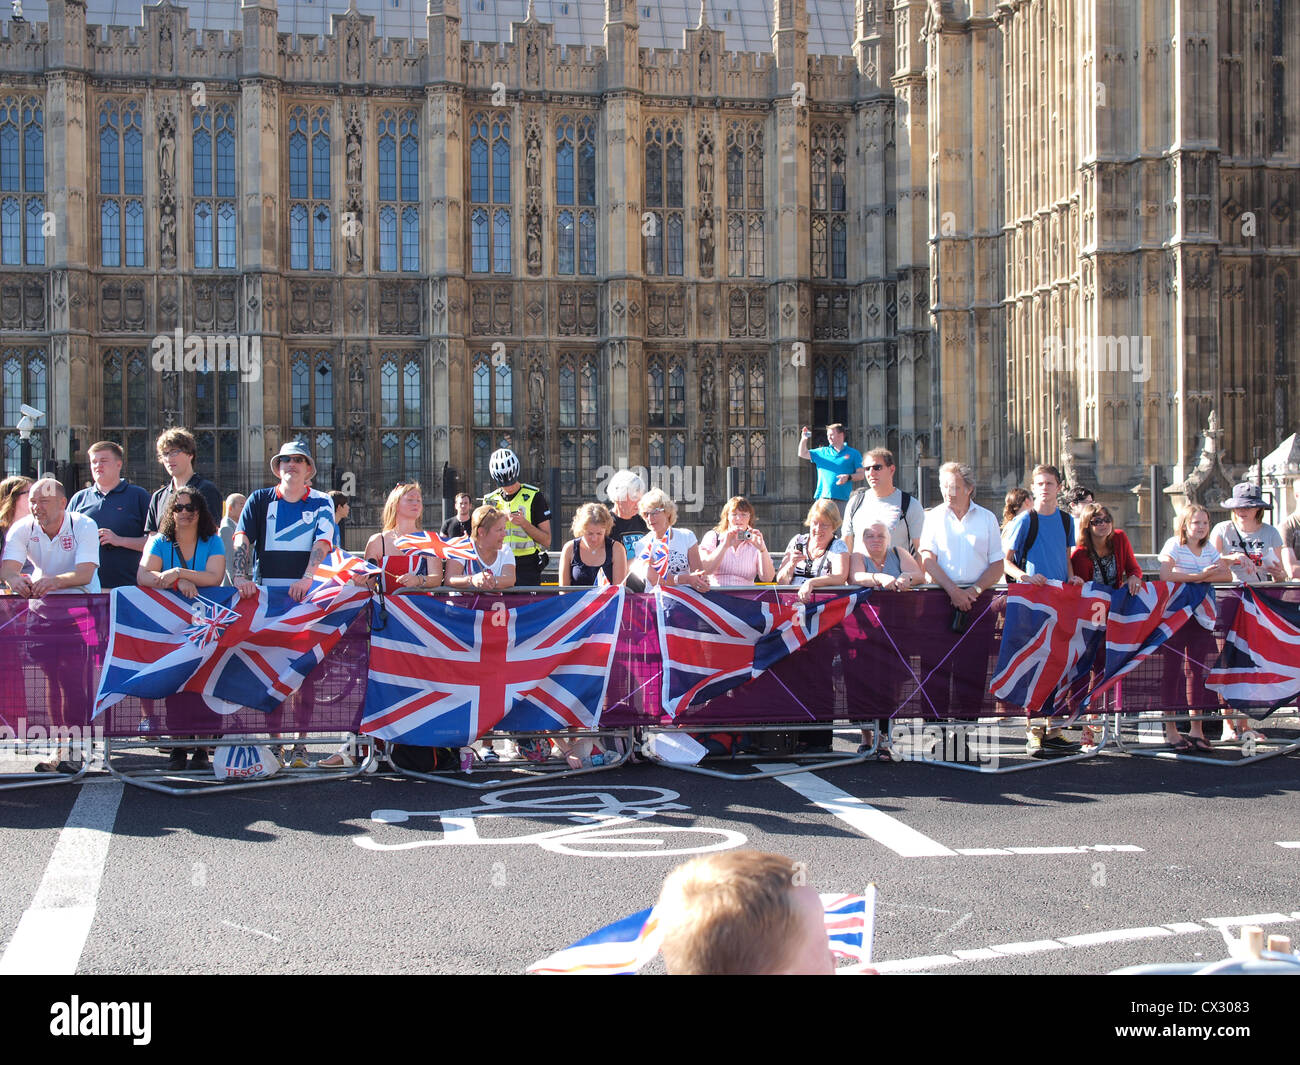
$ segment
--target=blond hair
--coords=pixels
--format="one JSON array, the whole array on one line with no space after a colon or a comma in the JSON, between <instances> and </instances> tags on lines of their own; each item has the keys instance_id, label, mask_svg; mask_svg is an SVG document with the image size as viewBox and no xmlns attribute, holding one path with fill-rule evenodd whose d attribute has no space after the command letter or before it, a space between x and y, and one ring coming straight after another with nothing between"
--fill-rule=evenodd
<instances>
[{"instance_id":1,"label":"blond hair","mask_svg":"<svg viewBox=\"0 0 1300 1065\"><path fill-rule=\"evenodd\" d=\"M810 528L814 520L820 519L829 523L833 530L839 528L842 520L840 511L835 502L829 499L823 498L814 501L809 510L803 524Z\"/></svg>"},{"instance_id":2,"label":"blond hair","mask_svg":"<svg viewBox=\"0 0 1300 1065\"><path fill-rule=\"evenodd\" d=\"M573 538L580 538L589 525L596 525L602 528L607 536L612 529L614 522L613 518L607 508L599 503L590 502L583 505L575 512L571 527Z\"/></svg>"},{"instance_id":3,"label":"blond hair","mask_svg":"<svg viewBox=\"0 0 1300 1065\"><path fill-rule=\"evenodd\" d=\"M661 507L665 508L669 526L674 525L678 515L678 506L662 489L652 488L642 496L638 502L638 512L644 518L649 511Z\"/></svg>"},{"instance_id":4,"label":"blond hair","mask_svg":"<svg viewBox=\"0 0 1300 1065\"><path fill-rule=\"evenodd\" d=\"M507 519L506 513L489 504L484 504L475 509L471 516L471 538L477 538L479 531L486 526L489 531L493 528L498 520L503 521Z\"/></svg>"},{"instance_id":5,"label":"blond hair","mask_svg":"<svg viewBox=\"0 0 1300 1065\"><path fill-rule=\"evenodd\" d=\"M397 525L397 510L402 498L411 491L419 492L422 499L422 491L418 481L408 483L400 483L391 490L386 500L382 511L381 522L381 531L386 533L395 529Z\"/></svg>"},{"instance_id":6,"label":"blond hair","mask_svg":"<svg viewBox=\"0 0 1300 1065\"><path fill-rule=\"evenodd\" d=\"M780 971L788 962L801 920L793 892L795 867L790 859L776 854L745 850L735 850L698 857L680 866L665 879L654 913L662 935L662 950L670 975L757 974Z\"/></svg>"}]
</instances>

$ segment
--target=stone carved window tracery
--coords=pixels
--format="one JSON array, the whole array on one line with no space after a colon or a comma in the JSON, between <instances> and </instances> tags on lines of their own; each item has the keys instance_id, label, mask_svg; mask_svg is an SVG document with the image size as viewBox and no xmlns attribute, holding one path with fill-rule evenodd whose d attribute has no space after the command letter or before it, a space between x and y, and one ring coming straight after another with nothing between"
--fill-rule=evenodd
<instances>
[{"instance_id":1,"label":"stone carved window tracery","mask_svg":"<svg viewBox=\"0 0 1300 1065\"><path fill-rule=\"evenodd\" d=\"M380 466L384 486L390 486L399 482L419 481L424 478L426 445L422 411L424 370L422 357L416 352L388 351L381 353L378 380L378 413Z\"/></svg>"},{"instance_id":2,"label":"stone carved window tracery","mask_svg":"<svg viewBox=\"0 0 1300 1065\"><path fill-rule=\"evenodd\" d=\"M599 461L600 419L600 381L598 356L591 353L566 353L560 357L558 384L559 413L558 420L558 446L562 498L571 499L586 495L587 486L594 483Z\"/></svg>"},{"instance_id":3,"label":"stone carved window tracery","mask_svg":"<svg viewBox=\"0 0 1300 1065\"><path fill-rule=\"evenodd\" d=\"M289 225L290 269L298 270L328 271L332 269L331 182L331 145L330 118L325 108L317 108L309 116L306 108L301 106L291 109L289 124Z\"/></svg>"},{"instance_id":4,"label":"stone carved window tracery","mask_svg":"<svg viewBox=\"0 0 1300 1065\"><path fill-rule=\"evenodd\" d=\"M0 265L45 265L44 135L42 103L37 98L0 98Z\"/></svg>"},{"instance_id":5,"label":"stone carved window tracery","mask_svg":"<svg viewBox=\"0 0 1300 1065\"><path fill-rule=\"evenodd\" d=\"M3 419L5 447L5 476L26 472L21 470L21 439L17 431L17 425L21 415L21 404L28 404L44 411L49 411L49 387L48 356L45 349L33 347L7 347L0 354L0 370L3 374ZM46 453L46 432L38 427L31 432L31 459L34 466Z\"/></svg>"},{"instance_id":6,"label":"stone carved window tracery","mask_svg":"<svg viewBox=\"0 0 1300 1065\"><path fill-rule=\"evenodd\" d=\"M812 273L814 277L842 279L847 277L847 220L845 127L838 123L817 123L813 128L811 173L812 225Z\"/></svg>"},{"instance_id":7,"label":"stone carved window tracery","mask_svg":"<svg viewBox=\"0 0 1300 1065\"><path fill-rule=\"evenodd\" d=\"M645 272L650 275L683 276L685 255L683 210L684 198L683 134L681 123L675 120L663 121L655 118L647 124L645 131L644 201L651 217L643 228Z\"/></svg>"},{"instance_id":8,"label":"stone carved window tracery","mask_svg":"<svg viewBox=\"0 0 1300 1065\"><path fill-rule=\"evenodd\" d=\"M475 492L481 486L486 492L492 484L489 471L489 459L492 451L500 447L513 447L512 442L515 432L515 420L513 398L513 374L509 353L503 359L495 357L489 352L480 351L473 354L471 378L473 422L473 459Z\"/></svg>"},{"instance_id":9,"label":"stone carved window tracery","mask_svg":"<svg viewBox=\"0 0 1300 1065\"><path fill-rule=\"evenodd\" d=\"M291 426L295 438L306 444L314 457L319 471L313 482L318 489L326 490L334 485L335 443L335 393L334 356L331 350L294 350L290 357Z\"/></svg>"},{"instance_id":10,"label":"stone carved window tracery","mask_svg":"<svg viewBox=\"0 0 1300 1065\"><path fill-rule=\"evenodd\" d=\"M575 206L580 208L595 206L595 122L589 115L575 120L571 115L562 115L556 125L556 203L561 207L557 214L557 272L561 274L579 274L594 275L596 271L596 215L594 210L571 210Z\"/></svg>"},{"instance_id":11,"label":"stone carved window tracery","mask_svg":"<svg viewBox=\"0 0 1300 1065\"><path fill-rule=\"evenodd\" d=\"M764 273L764 173L763 132L760 123L732 121L728 126L726 148L728 260L728 275L734 277L762 277Z\"/></svg>"},{"instance_id":12,"label":"stone carved window tracery","mask_svg":"<svg viewBox=\"0 0 1300 1065\"><path fill-rule=\"evenodd\" d=\"M377 129L379 224L379 270L387 271L420 272L420 222L419 123L417 114L411 110L397 112L390 110L381 113Z\"/></svg>"},{"instance_id":13,"label":"stone carved window tracery","mask_svg":"<svg viewBox=\"0 0 1300 1065\"><path fill-rule=\"evenodd\" d=\"M744 494L758 495L766 492L767 448L766 397L766 357L759 354L730 356L727 361L726 382L728 441L728 464L737 468L739 475L738 491Z\"/></svg>"},{"instance_id":14,"label":"stone carved window tracery","mask_svg":"<svg viewBox=\"0 0 1300 1065\"><path fill-rule=\"evenodd\" d=\"M234 107L229 104L194 109L192 143L192 168L194 265L196 270L235 269L237 263L236 141Z\"/></svg>"},{"instance_id":15,"label":"stone carved window tracery","mask_svg":"<svg viewBox=\"0 0 1300 1065\"><path fill-rule=\"evenodd\" d=\"M685 426L686 402L686 377L681 358L675 355L654 354L647 358L647 422L652 430L648 438L648 463L652 468L668 466L684 467L686 462L686 441L684 432L675 430Z\"/></svg>"},{"instance_id":16,"label":"stone carved window tracery","mask_svg":"<svg viewBox=\"0 0 1300 1065\"><path fill-rule=\"evenodd\" d=\"M470 119L470 201L473 206L470 217L471 267L473 272L507 274L512 273L511 158L511 128L508 116L478 112Z\"/></svg>"},{"instance_id":17,"label":"stone carved window tracery","mask_svg":"<svg viewBox=\"0 0 1300 1065\"><path fill-rule=\"evenodd\" d=\"M144 179L142 113L139 100L107 100L101 104L99 115L99 183L100 249L101 265L109 267L143 267L145 242L143 197Z\"/></svg>"}]
</instances>

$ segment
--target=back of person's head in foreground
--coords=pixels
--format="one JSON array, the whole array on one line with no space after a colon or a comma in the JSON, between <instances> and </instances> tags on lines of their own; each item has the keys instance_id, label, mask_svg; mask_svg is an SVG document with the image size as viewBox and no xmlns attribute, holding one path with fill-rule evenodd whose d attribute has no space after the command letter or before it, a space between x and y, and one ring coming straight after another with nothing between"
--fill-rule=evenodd
<instances>
[{"instance_id":1,"label":"back of person's head in foreground","mask_svg":"<svg viewBox=\"0 0 1300 1065\"><path fill-rule=\"evenodd\" d=\"M746 850L735 850L698 857L677 868L665 880L655 912L662 936L662 952L670 975L740 974L767 975L830 975L834 971L820 898L813 888L797 884L799 868L789 859L779 855Z\"/></svg>"}]
</instances>

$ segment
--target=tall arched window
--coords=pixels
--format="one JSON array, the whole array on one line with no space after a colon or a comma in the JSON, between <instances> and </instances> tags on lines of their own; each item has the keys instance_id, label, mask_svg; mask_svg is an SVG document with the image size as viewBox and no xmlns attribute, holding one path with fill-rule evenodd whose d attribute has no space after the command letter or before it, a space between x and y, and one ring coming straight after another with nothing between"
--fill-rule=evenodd
<instances>
[{"instance_id":1,"label":"tall arched window","mask_svg":"<svg viewBox=\"0 0 1300 1065\"><path fill-rule=\"evenodd\" d=\"M237 265L235 166L236 142L234 108L229 103L213 107L196 108L193 115L192 146L192 178L194 231L194 265L196 269L234 269Z\"/></svg>"},{"instance_id":2,"label":"tall arched window","mask_svg":"<svg viewBox=\"0 0 1300 1065\"><path fill-rule=\"evenodd\" d=\"M766 419L766 357L760 354L732 356L728 361L727 378L728 464L737 468L740 476L739 490L742 494L761 495L766 491L767 424Z\"/></svg>"},{"instance_id":3,"label":"tall arched window","mask_svg":"<svg viewBox=\"0 0 1300 1065\"><path fill-rule=\"evenodd\" d=\"M760 123L733 121L728 125L726 149L728 262L728 275L734 277L760 277L764 275L764 177L763 132Z\"/></svg>"},{"instance_id":4,"label":"tall arched window","mask_svg":"<svg viewBox=\"0 0 1300 1065\"><path fill-rule=\"evenodd\" d=\"M293 350L290 355L291 425L295 438L305 443L312 452L318 469L314 484L319 489L327 491L334 486L334 396L333 353L328 350Z\"/></svg>"},{"instance_id":5,"label":"tall arched window","mask_svg":"<svg viewBox=\"0 0 1300 1065\"><path fill-rule=\"evenodd\" d=\"M417 353L397 352L383 352L380 359L378 424L380 431L380 455L384 484L390 486L399 481L418 481L425 478L424 460L425 446L422 406L423 359Z\"/></svg>"},{"instance_id":6,"label":"tall arched window","mask_svg":"<svg viewBox=\"0 0 1300 1065\"><path fill-rule=\"evenodd\" d=\"M560 457L561 495L567 499L585 498L590 484L595 482L599 444L599 358L593 353L566 353L561 356L559 366L558 453Z\"/></svg>"},{"instance_id":7,"label":"tall arched window","mask_svg":"<svg viewBox=\"0 0 1300 1065\"><path fill-rule=\"evenodd\" d=\"M3 417L5 445L5 475L21 474L21 438L17 430L17 424L21 416L21 405L27 404L49 412L48 373L48 353L42 348L13 346L0 350L0 370L3 386ZM46 433L38 427L31 434L31 459L33 466L46 456Z\"/></svg>"},{"instance_id":8,"label":"tall arched window","mask_svg":"<svg viewBox=\"0 0 1300 1065\"><path fill-rule=\"evenodd\" d=\"M379 226L379 269L383 271L420 271L419 206L419 191L418 115L413 111L396 112L389 109L380 115L377 126Z\"/></svg>"},{"instance_id":9,"label":"tall arched window","mask_svg":"<svg viewBox=\"0 0 1300 1065\"><path fill-rule=\"evenodd\" d=\"M846 155L844 125L837 123L817 123L813 128L811 177L812 183L812 273L814 277L842 279L847 277L847 244Z\"/></svg>"},{"instance_id":10,"label":"tall arched window","mask_svg":"<svg viewBox=\"0 0 1300 1065\"><path fill-rule=\"evenodd\" d=\"M470 119L470 203L485 206L471 211L471 269L475 272L512 273L511 237L512 233L511 196L511 130L508 116L477 112Z\"/></svg>"},{"instance_id":11,"label":"tall arched window","mask_svg":"<svg viewBox=\"0 0 1300 1065\"><path fill-rule=\"evenodd\" d=\"M309 115L306 108L299 106L290 110L289 133L289 187L290 269L327 271L332 269L330 134L330 116L324 108L318 108Z\"/></svg>"},{"instance_id":12,"label":"tall arched window","mask_svg":"<svg viewBox=\"0 0 1300 1065\"><path fill-rule=\"evenodd\" d=\"M513 375L509 354L504 358L495 358L490 352L480 351L473 354L471 376L475 478L474 485L487 485L491 483L488 462L491 452L499 447L509 446L514 434Z\"/></svg>"},{"instance_id":13,"label":"tall arched window","mask_svg":"<svg viewBox=\"0 0 1300 1065\"><path fill-rule=\"evenodd\" d=\"M683 218L684 188L683 137L681 122L653 119L647 125L644 132L645 146L644 197L650 216L643 227L644 238L643 253L646 274L680 276L684 271L684 223Z\"/></svg>"},{"instance_id":14,"label":"tall arched window","mask_svg":"<svg viewBox=\"0 0 1300 1065\"><path fill-rule=\"evenodd\" d=\"M143 143L141 104L134 100L123 101L109 100L101 105L99 116L99 185L101 266L144 266Z\"/></svg>"},{"instance_id":15,"label":"tall arched window","mask_svg":"<svg viewBox=\"0 0 1300 1065\"><path fill-rule=\"evenodd\" d=\"M685 464L686 446L685 433L680 431L685 425L685 409L686 375L679 356L653 354L647 357L647 424L656 431L651 434L649 449L649 463L652 467L668 465L681 466Z\"/></svg>"},{"instance_id":16,"label":"tall arched window","mask_svg":"<svg viewBox=\"0 0 1300 1065\"><path fill-rule=\"evenodd\" d=\"M45 265L45 216L43 149L43 119L41 102L34 98L27 98L20 103L17 97L0 98L0 265Z\"/></svg>"}]
</instances>

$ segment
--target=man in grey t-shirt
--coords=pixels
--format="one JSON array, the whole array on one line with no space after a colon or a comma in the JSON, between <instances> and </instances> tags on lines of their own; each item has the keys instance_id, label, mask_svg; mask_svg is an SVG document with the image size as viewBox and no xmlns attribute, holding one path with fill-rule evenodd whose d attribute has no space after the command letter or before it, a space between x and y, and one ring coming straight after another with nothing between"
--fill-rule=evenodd
<instances>
[{"instance_id":1,"label":"man in grey t-shirt","mask_svg":"<svg viewBox=\"0 0 1300 1065\"><path fill-rule=\"evenodd\" d=\"M869 451L862 464L869 487L857 490L846 506L842 535L850 551L862 551L862 536L868 527L876 522L884 522L891 532L891 545L915 555L925 519L924 510L919 501L894 485L896 469L893 453L884 447Z\"/></svg>"}]
</instances>

